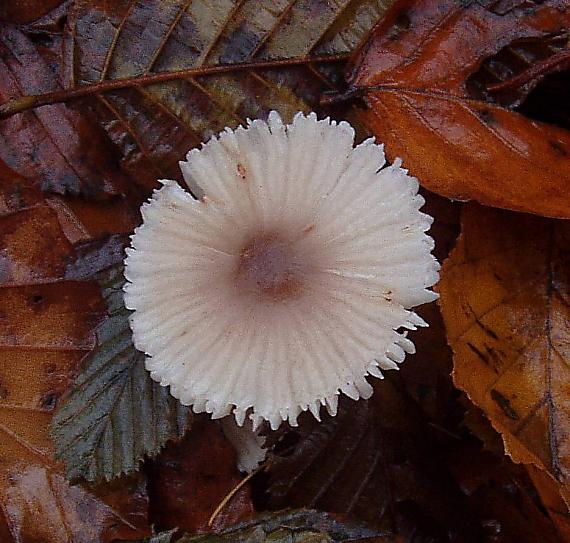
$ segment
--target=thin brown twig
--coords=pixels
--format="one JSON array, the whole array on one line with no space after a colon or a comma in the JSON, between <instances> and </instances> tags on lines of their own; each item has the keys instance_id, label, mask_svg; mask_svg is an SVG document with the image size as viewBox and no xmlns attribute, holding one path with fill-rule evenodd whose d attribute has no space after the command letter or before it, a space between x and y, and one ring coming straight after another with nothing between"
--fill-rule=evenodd
<instances>
[{"instance_id":1,"label":"thin brown twig","mask_svg":"<svg viewBox=\"0 0 570 543\"><path fill-rule=\"evenodd\" d=\"M519 88L524 85L538 78L554 72L565 70L570 68L570 49L564 49L542 61L535 64L512 78L487 86L487 91L492 92L497 92Z\"/></svg>"},{"instance_id":2,"label":"thin brown twig","mask_svg":"<svg viewBox=\"0 0 570 543\"><path fill-rule=\"evenodd\" d=\"M104 92L132 87L143 87L158 83L193 77L205 76L228 73L238 71L256 69L268 69L318 63L341 62L349 59L350 53L341 54L250 62L221 65L202 66L183 70L140 75L134 77L102 81L98 83L42 94L24 96L13 98L0 105L0 119L5 119L13 115L33 108L62 102Z\"/></svg>"},{"instance_id":3,"label":"thin brown twig","mask_svg":"<svg viewBox=\"0 0 570 543\"><path fill-rule=\"evenodd\" d=\"M207 526L210 527L212 526L218 516L222 511L228 504L240 489L248 482L257 474L265 469L265 464L256 469L250 473L243 479L234 487L230 491L218 505L210 517Z\"/></svg>"}]
</instances>

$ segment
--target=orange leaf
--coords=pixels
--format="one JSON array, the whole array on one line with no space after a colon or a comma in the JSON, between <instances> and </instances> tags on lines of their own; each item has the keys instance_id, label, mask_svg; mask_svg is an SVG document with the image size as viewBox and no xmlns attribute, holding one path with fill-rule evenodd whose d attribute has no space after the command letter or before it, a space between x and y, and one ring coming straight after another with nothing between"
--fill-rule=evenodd
<instances>
[{"instance_id":1,"label":"orange leaf","mask_svg":"<svg viewBox=\"0 0 570 543\"><path fill-rule=\"evenodd\" d=\"M439 288L441 295L440 303L450 344L454 353L454 381L489 418L493 425L502 435L506 451L515 461L535 465L548 472L559 483L565 501L570 501L570 411L568 400L570 389L570 224L524 215L516 215L473 205L465 207L462 232L457 246L443 267Z\"/></svg>"},{"instance_id":2,"label":"orange leaf","mask_svg":"<svg viewBox=\"0 0 570 543\"><path fill-rule=\"evenodd\" d=\"M513 9L501 15L477 2L418 0L401 0L394 4L358 60L359 67L352 82L355 87L369 89L366 99L370 109L364 114L366 123L386 146L389 159L401 156L412 174L417 176L426 188L450 198L464 200L474 199L487 205L563 218L570 218L570 133L563 129L533 121L497 105L474 99L468 93L466 81L485 60L516 40L549 36L567 29L570 24L570 11L565 0L547 0L531 10Z\"/></svg>"},{"instance_id":3,"label":"orange leaf","mask_svg":"<svg viewBox=\"0 0 570 543\"><path fill-rule=\"evenodd\" d=\"M60 465L55 462L48 434L48 424L59 397L68 388L76 374L82 357L92 348L94 341L93 330L105 314L105 308L96 284L64 279L68 276L81 277L83 272L74 247L68 238L70 226L60 224L58 212L54 211L35 187L1 164L0 173L2 192L0 199L0 244L3 248L0 267L0 541L41 541L46 543L66 541L108 541L118 537L141 537L147 534L146 499L144 494L134 498L128 483L105 489L102 496L80 486L71 486L65 479ZM85 232L86 239L91 240L87 227L76 218L72 221ZM75 217L70 209L65 208L66 217Z\"/></svg>"}]
</instances>

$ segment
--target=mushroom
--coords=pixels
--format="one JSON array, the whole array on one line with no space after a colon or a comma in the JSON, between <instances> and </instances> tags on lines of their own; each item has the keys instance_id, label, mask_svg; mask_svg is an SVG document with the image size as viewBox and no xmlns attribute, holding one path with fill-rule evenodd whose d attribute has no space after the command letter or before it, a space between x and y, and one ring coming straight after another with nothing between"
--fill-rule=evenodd
<instances>
[{"instance_id":1,"label":"mushroom","mask_svg":"<svg viewBox=\"0 0 570 543\"><path fill-rule=\"evenodd\" d=\"M266 419L274 430L285 420L295 427L299 413L307 409L319 420L322 405L334 416L340 392L354 399L371 397L373 390L366 376L382 377L382 370L395 369L414 348L406 332L427 324L410 308L436 299L437 295L428 289L437 282L439 265L431 253L435 243L426 233L433 219L419 210L425 201L418 193L418 181L401 168L400 159L386 167L383 147L370 138L354 148L354 129L347 124L300 113L286 126L275 111L266 120L248 121L247 127L229 128L189 154L180 164L185 181L198 198L167 179L142 208L143 224L136 229L125 262L125 304L133 312L130 319L135 347L147 354L146 367L152 378L167 387L180 402L220 419L232 412L240 426L248 415L255 428Z\"/></svg>"}]
</instances>

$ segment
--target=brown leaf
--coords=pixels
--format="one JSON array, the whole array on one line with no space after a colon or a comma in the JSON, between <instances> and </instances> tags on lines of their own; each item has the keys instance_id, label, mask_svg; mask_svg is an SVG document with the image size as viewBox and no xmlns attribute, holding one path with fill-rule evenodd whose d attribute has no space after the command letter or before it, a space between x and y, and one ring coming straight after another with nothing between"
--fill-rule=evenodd
<instances>
[{"instance_id":1,"label":"brown leaf","mask_svg":"<svg viewBox=\"0 0 570 543\"><path fill-rule=\"evenodd\" d=\"M67 59L74 59L67 67L70 88L131 77L215 65L350 53L366 40L372 28L382 16L390 0L291 1L255 0L220 2L191 2L184 0L147 2L80 0L75 3L69 18L69 32L66 37ZM121 150L123 168L137 178L152 181L157 178L181 179L178 163L190 149L228 126L234 127L249 118L265 118L271 109L276 109L288 120L299 110L308 111L317 107L322 92L343 87L343 62L326 65L312 64L307 60L306 65L274 68L242 70L214 76L186 77L145 87L134 85L130 88L97 94L89 103L97 112L100 123ZM360 124L353 114L345 112L356 124Z\"/></svg>"},{"instance_id":2,"label":"brown leaf","mask_svg":"<svg viewBox=\"0 0 570 543\"><path fill-rule=\"evenodd\" d=\"M148 462L150 509L150 521L160 530L166 530L177 527L190 533L208 531L209 529L220 530L252 516L254 512L249 486L242 487L216 518L212 527L208 528L208 520L216 508L225 497L240 481L241 477L236 467L236 456L234 450L225 438L220 427L206 416L195 416L192 428L180 442L168 444L159 457Z\"/></svg>"},{"instance_id":3,"label":"brown leaf","mask_svg":"<svg viewBox=\"0 0 570 543\"><path fill-rule=\"evenodd\" d=\"M268 461L270 506L277 508L287 506L316 508L320 510L340 513L371 524L394 537L412 538L416 541L480 541L481 532L475 520L468 517L463 496L447 469L445 460L421 412L408 395L396 373L390 371L383 382L377 383L373 397L369 401L340 398L337 417L326 416L321 424L302 414L299 428L270 434L268 445L274 447Z\"/></svg>"},{"instance_id":4,"label":"brown leaf","mask_svg":"<svg viewBox=\"0 0 570 543\"><path fill-rule=\"evenodd\" d=\"M0 533L2 541L40 541L48 543L72 540L80 542L109 541L116 537L143 537L146 533L146 499L138 486L141 481L108 488L100 495L80 486L71 486L65 479L60 465L55 462L48 434L48 425L58 399L73 381L82 358L94 346L93 330L106 312L96 284L65 279L71 267L77 278L84 278L75 263L76 249L72 241L74 229L58 219L63 214L90 240L89 230L67 207L54 211L35 184L0 165L0 242L3 249L0 264L0 419L0 510ZM90 261L105 265L99 257L92 256ZM92 255L102 249L94 246ZM110 259L117 257L112 251Z\"/></svg>"},{"instance_id":5,"label":"brown leaf","mask_svg":"<svg viewBox=\"0 0 570 543\"><path fill-rule=\"evenodd\" d=\"M531 463L545 470L559 483L562 494L568 502L570 495L570 416L567 399L570 388L569 352L570 338L570 290L570 229L567 223L487 209L472 205L464 209L462 234L456 248L444 265L439 288L441 295L440 303L450 344L454 353L454 381L489 418L495 428L502 434L506 450L516 462Z\"/></svg>"},{"instance_id":6,"label":"brown leaf","mask_svg":"<svg viewBox=\"0 0 570 543\"><path fill-rule=\"evenodd\" d=\"M83 195L91 199L108 199L112 196L117 197L129 193L129 182L117 167L114 148L92 114L84 107L80 111L73 105L55 104L24 113L3 121L0 125L0 158L21 175L40 180L39 186L44 191L59 194ZM26 94L40 93L61 88L56 69L59 60L48 48L36 46L22 31L4 23L0 28L0 101ZM57 43L51 44L57 50Z\"/></svg>"},{"instance_id":7,"label":"brown leaf","mask_svg":"<svg viewBox=\"0 0 570 543\"><path fill-rule=\"evenodd\" d=\"M115 510L86 489L69 486L60 468L54 461L48 433L48 424L58 398L69 385L77 370L81 358L91 347L91 329L103 313L97 289L89 284L64 282L41 285L3 287L0 299L0 359L0 430L3 435L0 450L0 501L10 537L2 540L60 542L71 538L75 541L108 541L121 534L131 537L145 534L144 514L138 509L134 515L122 513L129 504L129 495L120 487L117 492L122 496Z\"/></svg>"},{"instance_id":8,"label":"brown leaf","mask_svg":"<svg viewBox=\"0 0 570 543\"><path fill-rule=\"evenodd\" d=\"M40 18L67 0L19 0L16 2L7 1L0 4L0 20L16 23L28 23Z\"/></svg>"},{"instance_id":9,"label":"brown leaf","mask_svg":"<svg viewBox=\"0 0 570 543\"><path fill-rule=\"evenodd\" d=\"M417 176L426 188L450 198L465 200L475 199L484 204L556 217L570 218L570 132L531 120L495 104L471 98L465 83L485 60L517 40L552 36L567 30L570 24L570 11L565 0L549 0L538 3L528 10L514 8L501 15L484 6L483 2L467 2L423 0L399 0L390 10L361 54L352 84L357 88L369 89L365 97L369 107L363 118L380 140L385 141L389 159L401 156L412 174Z\"/></svg>"}]
</instances>

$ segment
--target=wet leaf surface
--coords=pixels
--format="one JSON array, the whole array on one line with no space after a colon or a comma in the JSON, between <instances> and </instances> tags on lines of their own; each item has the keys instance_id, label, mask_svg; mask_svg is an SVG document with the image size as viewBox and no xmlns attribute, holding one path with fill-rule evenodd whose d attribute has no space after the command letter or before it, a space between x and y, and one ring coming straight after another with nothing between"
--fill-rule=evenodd
<instances>
[{"instance_id":1,"label":"wet leaf surface","mask_svg":"<svg viewBox=\"0 0 570 543\"><path fill-rule=\"evenodd\" d=\"M441 295L440 303L450 344L454 352L454 381L489 418L493 425L503 436L506 450L516 462L530 463L544 469L560 484L563 497L569 498L569 448L568 437L569 417L567 402L570 373L568 369L568 352L570 235L567 223L486 209L474 205L465 207L462 232L458 245L444 266L439 288Z\"/></svg>"},{"instance_id":2,"label":"wet leaf surface","mask_svg":"<svg viewBox=\"0 0 570 543\"><path fill-rule=\"evenodd\" d=\"M430 0L401 0L392 6L357 61L352 83L357 88L367 89L365 121L386 147L389 159L401 156L412 174L420 178L424 187L450 198L461 200L475 200L488 205L554 217L570 218L570 131L530 120L518 113L470 95L467 83L485 61L520 40L546 38L565 33L570 25L570 12L564 0L549 0L539 3L530 2L532 9L515 6L501 13L479 2L434 2Z\"/></svg>"},{"instance_id":3,"label":"wet leaf surface","mask_svg":"<svg viewBox=\"0 0 570 543\"><path fill-rule=\"evenodd\" d=\"M0 440L0 540L8 542L42 541L48 543L72 540L80 542L109 541L117 537L141 537L147 533L146 514L147 502L143 480L135 480L95 491L68 483L59 464L55 462L48 434L49 423L60 397L71 384L79 369L81 360L94 346L94 328L103 320L105 307L96 284L82 280L66 278L67 269L76 254L72 233L77 231L59 220L59 214L52 209L36 185L1 165L0 225L2 254L0 281ZM90 239L88 227L82 224L83 235ZM74 217L70 209L65 208L69 217Z\"/></svg>"},{"instance_id":4,"label":"wet leaf surface","mask_svg":"<svg viewBox=\"0 0 570 543\"><path fill-rule=\"evenodd\" d=\"M569 540L566 383L568 234L566 223L467 206L460 241L443 270L441 314L435 305L419 308L431 327L414 333L418 354L376 386L376 395L368 402L343 399L337 418L303 420L299 429L285 429L270 437L272 452L266 473L257 474L225 505L209 529L209 516L242 478L235 466L235 454L216 423L201 415L182 441L169 444L134 476L92 486L69 485L48 437L49 423L67 392L67 450L68 476L108 477L137 466L143 452L157 449L175 425L159 425L161 434L146 442L128 416L118 416L107 429L113 445L92 449L98 439L74 441L98 412L81 411L86 395L105 405L95 388L83 387L68 395L76 379L118 377L114 383L150 385L131 351L120 368L104 349L90 355L98 339L126 339L128 330L120 310L109 320L106 305L119 309L118 284L101 292L94 280L98 273L121 261L126 237L139 222L138 207L161 177L179 178L178 159L212 134L277 108L287 120L295 111L312 109L352 121L361 140L373 131L430 190L446 196L557 217L570 217L567 115L563 107L567 74L543 67L566 52L569 15L564 0L479 2L398 1L382 23L389 0L290 1L78 0L73 3L29 0L0 6L0 18L26 25L0 24L0 103L11 97L213 64L347 54L361 47L352 83L367 90L365 111L357 101L318 103L324 92L345 92L344 61L249 69L96 93L85 98L28 110L0 122L0 462L0 542L95 542L148 539L151 525L162 532L150 541L317 541L424 542L555 543ZM445 261L456 241L461 206L425 190L438 259ZM334 517L313 511L275 513L260 519L254 513L280 507L312 507L336 513ZM454 389L449 374L454 364L454 381L469 397ZM515 465L503 452L502 436L509 454L524 466ZM510 84L498 91L489 87L502 81ZM102 361L102 374L89 373Z\"/></svg>"},{"instance_id":5,"label":"wet leaf surface","mask_svg":"<svg viewBox=\"0 0 570 543\"><path fill-rule=\"evenodd\" d=\"M250 0L242 1L190 2L185 0L141 2L82 0L76 3L70 14L70 30L66 38L66 46L72 53L73 65L68 67L69 85L82 85L107 80L216 64L349 53L363 43L389 4L390 0L365 0L329 2L310 0L297 1ZM185 78L181 80L100 94L92 102L102 126L120 149L124 170L151 183L157 178L181 179L178 164L188 150L228 126L234 127L250 118L265 118L271 109L276 109L288 120L299 110L308 111L317 107L321 92L343 87L343 63L320 65L308 63L304 66L274 69L257 69L216 76ZM359 122L349 109L344 114Z\"/></svg>"},{"instance_id":6,"label":"wet leaf surface","mask_svg":"<svg viewBox=\"0 0 570 543\"><path fill-rule=\"evenodd\" d=\"M22 114L2 122L0 126L1 141L0 158L21 175L38 180L38 186L44 191L56 194L82 195L90 199L107 199L112 196L119 197L128 192L130 183L119 169L113 146L102 129L98 125L95 116L83 107L81 111L72 105L56 104ZM4 23L0 28L0 70L3 75L0 81L0 101L28 93L40 93L61 88L58 76L58 59L48 47L39 47L19 29ZM57 50L57 42L50 44Z\"/></svg>"}]
</instances>

